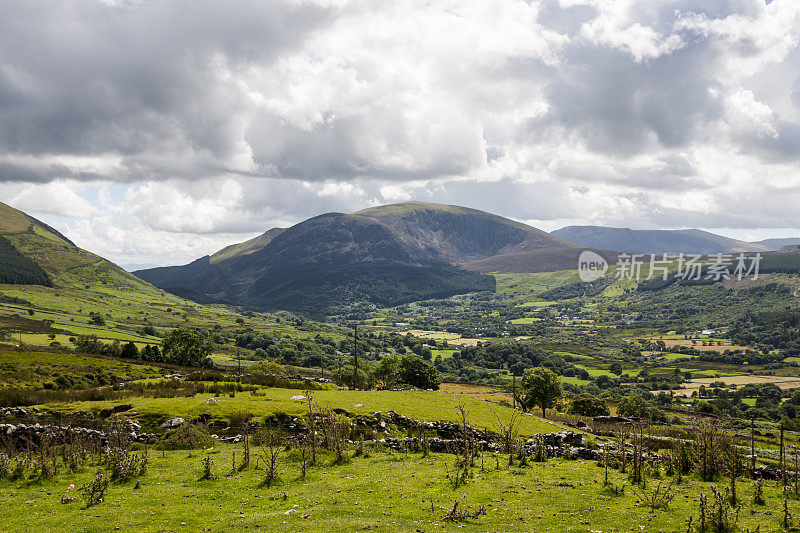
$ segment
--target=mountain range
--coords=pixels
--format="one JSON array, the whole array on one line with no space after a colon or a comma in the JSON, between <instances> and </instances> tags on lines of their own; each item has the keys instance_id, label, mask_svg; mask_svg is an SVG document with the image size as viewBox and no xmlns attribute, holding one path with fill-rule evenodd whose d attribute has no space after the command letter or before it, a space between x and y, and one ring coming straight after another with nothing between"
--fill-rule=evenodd
<instances>
[{"instance_id":1,"label":"mountain range","mask_svg":"<svg viewBox=\"0 0 800 533\"><path fill-rule=\"evenodd\" d=\"M575 268L582 247L522 223L478 210L455 206L414 202L368 208L351 214L331 213L316 216L286 229L275 228L256 238L224 249L183 266L157 268L135 271L137 276L170 292L197 300L226 302L258 307L287 309L328 314L342 312L356 302L391 305L422 299L445 297L461 293L495 289L495 279L486 272L549 271Z\"/></svg>"},{"instance_id":2,"label":"mountain range","mask_svg":"<svg viewBox=\"0 0 800 533\"><path fill-rule=\"evenodd\" d=\"M786 246L800 244L800 238L768 239L755 242L741 241L698 229L666 230L634 230L627 228L617 228L598 226L569 226L552 232L551 234L573 243L588 247L638 254L655 253L674 253L701 254L705 255L721 253L762 252L776 251Z\"/></svg>"},{"instance_id":3,"label":"mountain range","mask_svg":"<svg viewBox=\"0 0 800 533\"><path fill-rule=\"evenodd\" d=\"M703 253L767 252L780 247L783 252L796 255L800 239L772 239L756 242L745 242L698 230L637 230L591 226L572 226L548 233L525 224L479 210L455 206L417 202L372 207L353 213L326 213L285 228L273 228L252 239L229 246L185 265L142 269L131 274L103 258L82 249L52 227L0 202L0 283L36 285L87 292L91 284L92 298L115 291L163 301L164 291L200 302L221 302L262 309L298 311L312 316L345 315L372 305L386 306L471 292L496 290L493 273L541 272L576 269L579 254L590 248L614 264L618 253Z\"/></svg>"}]
</instances>

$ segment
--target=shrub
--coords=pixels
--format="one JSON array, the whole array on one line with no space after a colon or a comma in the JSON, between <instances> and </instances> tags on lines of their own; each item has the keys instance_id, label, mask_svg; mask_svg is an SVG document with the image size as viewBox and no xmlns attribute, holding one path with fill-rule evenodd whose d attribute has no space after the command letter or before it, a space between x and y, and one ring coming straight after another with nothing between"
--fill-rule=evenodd
<instances>
[{"instance_id":1,"label":"shrub","mask_svg":"<svg viewBox=\"0 0 800 533\"><path fill-rule=\"evenodd\" d=\"M107 461L111 471L111 479L120 482L126 482L139 475L143 475L146 471L146 467L148 459L146 454L141 455L118 448L110 448L107 452Z\"/></svg>"},{"instance_id":2,"label":"shrub","mask_svg":"<svg viewBox=\"0 0 800 533\"><path fill-rule=\"evenodd\" d=\"M80 491L84 497L86 507L90 507L103 501L109 484L109 480L103 473L98 471L98 472L94 479L81 487Z\"/></svg>"},{"instance_id":3,"label":"shrub","mask_svg":"<svg viewBox=\"0 0 800 533\"><path fill-rule=\"evenodd\" d=\"M213 446L214 440L208 431L194 424L184 424L178 428L167 433L162 440L162 445L165 450L190 450L207 448Z\"/></svg>"}]
</instances>

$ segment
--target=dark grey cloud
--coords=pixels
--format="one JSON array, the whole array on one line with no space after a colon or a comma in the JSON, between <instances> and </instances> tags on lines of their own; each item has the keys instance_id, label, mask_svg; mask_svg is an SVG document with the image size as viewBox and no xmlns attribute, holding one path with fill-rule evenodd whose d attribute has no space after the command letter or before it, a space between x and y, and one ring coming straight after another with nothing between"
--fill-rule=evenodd
<instances>
[{"instance_id":1,"label":"dark grey cloud","mask_svg":"<svg viewBox=\"0 0 800 533\"><path fill-rule=\"evenodd\" d=\"M114 153L127 158L126 164L135 172L139 164L157 176L177 171L166 164L163 170L152 160L179 158L181 151L193 151L224 162L236 150L232 119L240 109L236 96L215 71L215 62L222 61L231 69L272 63L278 55L299 45L313 31L330 20L331 10L312 5L273 1L202 2L168 1L116 6L89 1L68 2L14 1L4 2L5 15L0 22L0 153L88 155Z\"/></svg>"}]
</instances>

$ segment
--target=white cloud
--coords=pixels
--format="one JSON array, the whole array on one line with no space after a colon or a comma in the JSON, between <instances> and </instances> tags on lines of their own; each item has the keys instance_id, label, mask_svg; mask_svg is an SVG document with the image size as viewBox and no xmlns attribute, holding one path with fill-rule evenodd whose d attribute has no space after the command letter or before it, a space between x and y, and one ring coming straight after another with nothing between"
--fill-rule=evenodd
<instances>
[{"instance_id":1,"label":"white cloud","mask_svg":"<svg viewBox=\"0 0 800 533\"><path fill-rule=\"evenodd\" d=\"M29 212L76 218L90 217L97 212L97 208L88 201L74 192L74 189L78 187L76 183L67 183L58 181L44 184L33 184L25 185L10 199L10 203L17 208Z\"/></svg>"}]
</instances>

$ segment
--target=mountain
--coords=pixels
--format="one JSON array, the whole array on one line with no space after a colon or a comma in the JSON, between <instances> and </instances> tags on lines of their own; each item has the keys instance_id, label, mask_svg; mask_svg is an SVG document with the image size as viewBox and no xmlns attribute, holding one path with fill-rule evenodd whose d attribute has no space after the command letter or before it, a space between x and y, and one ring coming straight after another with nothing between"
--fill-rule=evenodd
<instances>
[{"instance_id":1,"label":"mountain","mask_svg":"<svg viewBox=\"0 0 800 533\"><path fill-rule=\"evenodd\" d=\"M627 228L615 228L599 226L569 226L552 232L551 234L573 243L588 247L631 253L676 253L705 254L751 252L765 252L775 249L761 244L737 240L697 229L673 230L634 230Z\"/></svg>"},{"instance_id":2,"label":"mountain","mask_svg":"<svg viewBox=\"0 0 800 533\"><path fill-rule=\"evenodd\" d=\"M753 242L753 244L757 244L765 247L769 250L780 250L787 246L800 245L800 238L772 238Z\"/></svg>"},{"instance_id":3,"label":"mountain","mask_svg":"<svg viewBox=\"0 0 800 533\"><path fill-rule=\"evenodd\" d=\"M444 297L462 293L494 289L494 278L482 273L519 268L560 269L574 268L582 248L530 226L478 210L455 206L414 202L368 208L351 214L329 213L311 218L284 230L272 230L253 240L232 246L183 266L155 268L134 272L137 276L170 292L201 301L227 302L263 308L287 309L318 315L343 313L358 303L393 305L420 299Z\"/></svg>"},{"instance_id":4,"label":"mountain","mask_svg":"<svg viewBox=\"0 0 800 533\"><path fill-rule=\"evenodd\" d=\"M138 326L156 318L165 322L175 320L173 312L178 309L187 313L197 305L159 289L103 258L76 246L70 239L43 222L0 201L0 298L9 301L21 300L40 309L57 311L55 318L62 311L85 316L91 311L102 314L109 318Z\"/></svg>"}]
</instances>

